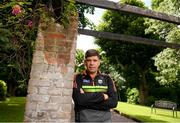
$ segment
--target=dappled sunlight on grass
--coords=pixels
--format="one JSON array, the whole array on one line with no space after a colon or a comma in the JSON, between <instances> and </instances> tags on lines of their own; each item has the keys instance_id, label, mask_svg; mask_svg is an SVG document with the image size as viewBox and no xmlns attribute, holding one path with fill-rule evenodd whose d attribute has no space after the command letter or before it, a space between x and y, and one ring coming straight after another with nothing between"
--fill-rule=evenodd
<instances>
[{"instance_id":1,"label":"dappled sunlight on grass","mask_svg":"<svg viewBox=\"0 0 180 123\"><path fill-rule=\"evenodd\" d=\"M135 105L122 102L119 102L117 108L115 109L119 111L123 114L128 115L128 116L139 120L143 122L167 122L171 123L180 122L180 112L178 111L177 117L173 117L173 115L172 110L160 109L156 109L156 114L151 114L151 108L146 106Z\"/></svg>"},{"instance_id":2,"label":"dappled sunlight on grass","mask_svg":"<svg viewBox=\"0 0 180 123\"><path fill-rule=\"evenodd\" d=\"M0 122L23 122L25 107L25 97L10 97L9 99L8 97L6 101L0 101Z\"/></svg>"},{"instance_id":3,"label":"dappled sunlight on grass","mask_svg":"<svg viewBox=\"0 0 180 123\"><path fill-rule=\"evenodd\" d=\"M19 104L13 104L15 103L11 104L6 104L9 106L19 106Z\"/></svg>"}]
</instances>

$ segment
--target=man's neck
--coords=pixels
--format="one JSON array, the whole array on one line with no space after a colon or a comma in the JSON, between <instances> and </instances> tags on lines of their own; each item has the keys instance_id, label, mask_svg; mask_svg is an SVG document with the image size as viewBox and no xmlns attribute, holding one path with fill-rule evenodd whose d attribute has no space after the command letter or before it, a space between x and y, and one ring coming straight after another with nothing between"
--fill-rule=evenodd
<instances>
[{"instance_id":1,"label":"man's neck","mask_svg":"<svg viewBox=\"0 0 180 123\"><path fill-rule=\"evenodd\" d=\"M89 74L93 80L97 74L97 72L95 73L89 73Z\"/></svg>"}]
</instances>

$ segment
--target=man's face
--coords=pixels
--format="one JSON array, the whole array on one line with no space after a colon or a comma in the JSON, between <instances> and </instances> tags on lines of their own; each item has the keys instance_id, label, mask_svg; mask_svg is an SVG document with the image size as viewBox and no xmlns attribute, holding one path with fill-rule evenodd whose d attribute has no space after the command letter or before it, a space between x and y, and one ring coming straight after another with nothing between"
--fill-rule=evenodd
<instances>
[{"instance_id":1,"label":"man's face","mask_svg":"<svg viewBox=\"0 0 180 123\"><path fill-rule=\"evenodd\" d=\"M90 56L92 57L87 57L85 60L85 65L87 70L90 74L95 73L97 72L100 65L100 58L99 60L98 56Z\"/></svg>"}]
</instances>

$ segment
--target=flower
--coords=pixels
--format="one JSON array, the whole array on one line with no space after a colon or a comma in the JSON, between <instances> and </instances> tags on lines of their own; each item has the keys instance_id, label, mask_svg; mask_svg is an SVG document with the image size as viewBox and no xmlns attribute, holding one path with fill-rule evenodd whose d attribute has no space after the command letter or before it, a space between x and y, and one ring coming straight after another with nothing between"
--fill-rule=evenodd
<instances>
[{"instance_id":1,"label":"flower","mask_svg":"<svg viewBox=\"0 0 180 123\"><path fill-rule=\"evenodd\" d=\"M29 20L28 25L28 26L31 30L32 27L32 23L33 24L31 20Z\"/></svg>"},{"instance_id":2,"label":"flower","mask_svg":"<svg viewBox=\"0 0 180 123\"><path fill-rule=\"evenodd\" d=\"M12 14L15 15L16 15L22 12L21 9L22 8L18 5L14 5L16 6L13 6L12 10Z\"/></svg>"}]
</instances>

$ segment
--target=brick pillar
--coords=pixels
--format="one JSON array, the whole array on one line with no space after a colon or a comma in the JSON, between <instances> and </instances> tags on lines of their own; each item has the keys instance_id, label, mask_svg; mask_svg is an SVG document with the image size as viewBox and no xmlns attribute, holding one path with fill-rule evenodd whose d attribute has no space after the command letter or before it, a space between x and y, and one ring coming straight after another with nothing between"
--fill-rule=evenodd
<instances>
[{"instance_id":1,"label":"brick pillar","mask_svg":"<svg viewBox=\"0 0 180 123\"><path fill-rule=\"evenodd\" d=\"M56 23L52 22L46 28L45 24L41 23L39 27L38 38L37 36L36 47L33 56L33 61L29 83L28 88L28 93L26 102L25 117L24 121L27 122L71 122L72 102L72 81L74 72L75 50L76 46L77 30L78 23L77 18L72 18L71 22L68 28L66 29L62 26Z\"/></svg>"}]
</instances>

